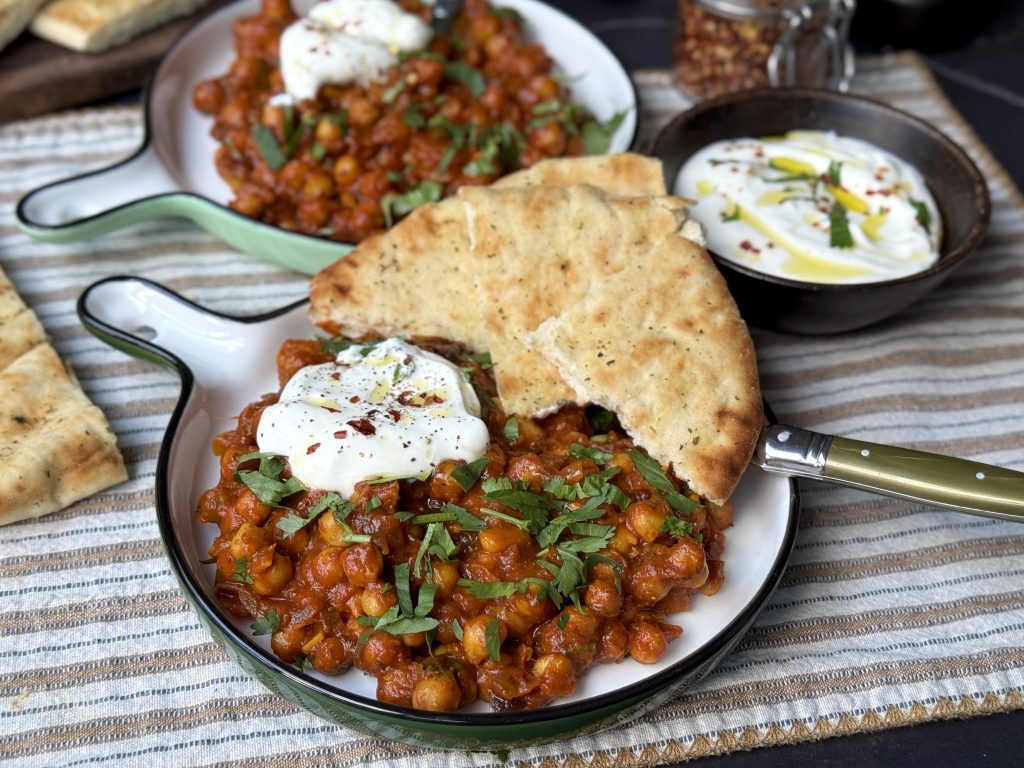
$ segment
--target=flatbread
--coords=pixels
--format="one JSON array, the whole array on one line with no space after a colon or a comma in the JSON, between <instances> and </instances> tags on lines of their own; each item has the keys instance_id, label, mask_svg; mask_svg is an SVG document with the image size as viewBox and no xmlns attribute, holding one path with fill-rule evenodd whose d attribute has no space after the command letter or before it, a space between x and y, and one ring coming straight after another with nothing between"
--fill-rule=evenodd
<instances>
[{"instance_id":1,"label":"flatbread","mask_svg":"<svg viewBox=\"0 0 1024 768\"><path fill-rule=\"evenodd\" d=\"M656 248L635 254L625 270L594 285L582 300L574 302L527 337L556 367L579 400L597 403L616 413L624 429L658 461L669 465L699 493L718 503L728 498L752 455L763 417L753 343L721 276L703 248L681 237L670 237Z\"/></svg>"},{"instance_id":2,"label":"flatbread","mask_svg":"<svg viewBox=\"0 0 1024 768\"><path fill-rule=\"evenodd\" d=\"M33 312L26 306L5 274L0 269L0 370L6 368L10 363L35 346L45 342L45 334L42 326Z\"/></svg>"},{"instance_id":3,"label":"flatbread","mask_svg":"<svg viewBox=\"0 0 1024 768\"><path fill-rule=\"evenodd\" d=\"M0 0L0 51L19 36L26 28L33 17L46 0Z\"/></svg>"},{"instance_id":4,"label":"flatbread","mask_svg":"<svg viewBox=\"0 0 1024 768\"><path fill-rule=\"evenodd\" d=\"M465 202L478 299L500 398L506 412L541 416L577 399L556 368L525 341L524 335L584 297L593 284L626 268L636 254L655 249L663 239L678 232L686 216L686 201L672 196L612 198L596 187L581 185L566 187L538 187L505 189L463 188L458 197Z\"/></svg>"},{"instance_id":5,"label":"flatbread","mask_svg":"<svg viewBox=\"0 0 1024 768\"><path fill-rule=\"evenodd\" d=\"M126 42L144 32L172 19L190 14L209 0L52 0L33 18L30 28L33 34L69 49L84 52L101 52Z\"/></svg>"},{"instance_id":6,"label":"flatbread","mask_svg":"<svg viewBox=\"0 0 1024 768\"><path fill-rule=\"evenodd\" d=\"M434 336L458 340L475 352L486 351L488 342L475 301L475 269L470 262L466 220L462 204L452 198L436 204L419 207L391 229L361 242L353 251L315 276L311 284L311 320L326 331L358 337L363 335ZM620 155L547 160L499 180L500 187L552 184L589 183L619 195L648 195L665 193L660 161L629 153Z\"/></svg>"},{"instance_id":7,"label":"flatbread","mask_svg":"<svg viewBox=\"0 0 1024 768\"><path fill-rule=\"evenodd\" d=\"M490 186L497 189L540 185L555 186L568 186L578 184L591 184L618 196L666 195L666 189L661 161L634 153L608 154L569 158L554 158L541 161L529 168L498 179Z\"/></svg>"},{"instance_id":8,"label":"flatbread","mask_svg":"<svg viewBox=\"0 0 1024 768\"><path fill-rule=\"evenodd\" d=\"M58 510L113 484L124 481L127 477L114 435L102 413L69 377L55 351L47 344L38 344L0 372L0 390L6 394L0 402L0 525Z\"/></svg>"}]
</instances>

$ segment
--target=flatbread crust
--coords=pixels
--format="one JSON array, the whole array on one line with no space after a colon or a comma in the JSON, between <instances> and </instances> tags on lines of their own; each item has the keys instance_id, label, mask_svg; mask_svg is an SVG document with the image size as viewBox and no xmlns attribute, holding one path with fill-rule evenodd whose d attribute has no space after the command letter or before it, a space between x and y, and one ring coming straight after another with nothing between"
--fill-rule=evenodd
<instances>
[{"instance_id":1,"label":"flatbread crust","mask_svg":"<svg viewBox=\"0 0 1024 768\"><path fill-rule=\"evenodd\" d=\"M728 498L752 455L763 416L753 343L724 281L704 249L682 237L670 237L654 249L635 255L625 270L594 285L585 297L543 323L529 338L555 366L580 400L597 403L615 412L623 426L656 460L669 465L699 493L718 503Z\"/></svg>"},{"instance_id":2,"label":"flatbread crust","mask_svg":"<svg viewBox=\"0 0 1024 768\"><path fill-rule=\"evenodd\" d=\"M506 412L541 416L577 399L554 367L527 342L524 335L584 297L593 284L624 269L637 254L656 248L663 239L678 232L686 216L686 201L672 196L613 198L594 186L579 185L568 187L548 186L504 189L464 188L458 196L465 202L479 309L487 335L499 395Z\"/></svg>"},{"instance_id":3,"label":"flatbread crust","mask_svg":"<svg viewBox=\"0 0 1024 768\"><path fill-rule=\"evenodd\" d=\"M33 17L46 0L0 0L0 51L21 34L29 24Z\"/></svg>"},{"instance_id":4,"label":"flatbread crust","mask_svg":"<svg viewBox=\"0 0 1024 768\"><path fill-rule=\"evenodd\" d=\"M18 358L0 373L0 391L7 393L0 403L0 525L59 510L80 499L127 478L115 437L102 413L70 378L53 348L40 343Z\"/></svg>"},{"instance_id":5,"label":"flatbread crust","mask_svg":"<svg viewBox=\"0 0 1024 768\"><path fill-rule=\"evenodd\" d=\"M392 228L362 242L353 251L314 277L310 288L312 322L332 333L343 333L356 337L370 334L407 336L418 335L456 339L478 353L487 350L488 337L482 326L475 300L475 268L470 262L466 219L462 203L450 198L437 204L421 206ZM593 184L615 195L664 195L665 188L660 161L629 153L609 156L551 159L503 178L495 185L500 188L540 185Z\"/></svg>"},{"instance_id":6,"label":"flatbread crust","mask_svg":"<svg viewBox=\"0 0 1024 768\"><path fill-rule=\"evenodd\" d=\"M5 274L0 269L0 370L6 368L10 363L35 346L45 342L45 334L42 326L33 312L26 306Z\"/></svg>"},{"instance_id":7,"label":"flatbread crust","mask_svg":"<svg viewBox=\"0 0 1024 768\"><path fill-rule=\"evenodd\" d=\"M101 52L126 42L144 32L172 19L190 14L209 0L52 0L32 20L30 28L33 34L67 48L83 52Z\"/></svg>"}]
</instances>

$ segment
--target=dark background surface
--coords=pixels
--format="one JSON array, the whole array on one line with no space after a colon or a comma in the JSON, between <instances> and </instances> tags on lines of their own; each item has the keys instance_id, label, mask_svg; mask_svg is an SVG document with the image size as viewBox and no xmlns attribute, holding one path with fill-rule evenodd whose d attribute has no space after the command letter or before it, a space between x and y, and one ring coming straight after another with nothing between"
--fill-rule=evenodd
<instances>
[{"instance_id":1,"label":"dark background surface","mask_svg":"<svg viewBox=\"0 0 1024 768\"><path fill-rule=\"evenodd\" d=\"M1024 3L1019 0L860 0L853 37L858 52L878 51L889 47L918 49L950 100L1013 178L1018 188L1024 188ZM969 766L1024 766L1024 711L962 720L941 721L790 746L774 747L702 759L685 764L706 768L802 768L807 765L834 768L871 768L878 766L909 768L965 768ZM670 66L675 32L675 0L546 0L581 20L616 52L629 70Z\"/></svg>"}]
</instances>

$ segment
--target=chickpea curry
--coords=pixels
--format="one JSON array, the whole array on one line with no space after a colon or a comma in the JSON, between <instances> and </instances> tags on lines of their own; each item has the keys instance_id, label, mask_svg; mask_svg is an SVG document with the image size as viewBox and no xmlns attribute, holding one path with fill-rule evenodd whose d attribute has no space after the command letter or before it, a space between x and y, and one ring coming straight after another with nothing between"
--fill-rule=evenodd
<instances>
[{"instance_id":1,"label":"chickpea curry","mask_svg":"<svg viewBox=\"0 0 1024 768\"><path fill-rule=\"evenodd\" d=\"M354 667L376 678L379 700L429 711L452 711L481 698L497 711L538 708L572 694L580 675L595 664L617 663L627 657L654 664L683 630L667 619L688 607L694 594L714 594L723 584L723 530L731 523L731 508L701 499L624 435L610 411L570 406L539 420L502 413L486 356L470 355L449 343L420 340L420 344L456 363L477 391L490 438L483 456L470 462L445 460L419 478L357 484L350 498L302 484L284 458L259 453L256 438L262 412L279 399L272 393L243 409L236 428L217 436L212 447L220 462L220 482L200 496L198 520L220 526L209 552L216 565L218 599L229 613L252 620L253 634L269 634L272 650L282 661L332 676ZM282 387L301 367L334 361L336 348L330 340L289 340L281 348L277 360Z\"/></svg>"},{"instance_id":2,"label":"chickpea curry","mask_svg":"<svg viewBox=\"0 0 1024 768\"><path fill-rule=\"evenodd\" d=\"M215 165L234 193L229 207L241 213L288 230L354 243L382 230L419 205L445 197L464 185L480 185L549 157L604 153L624 113L603 124L569 98L569 91L543 47L523 39L522 22L513 10L494 7L484 0L468 0L454 20L450 34L436 35L425 48L404 53L398 63L373 82L323 85L312 99L280 100L284 87L279 49L283 32L297 19L288 0L263 0L259 15L237 19L232 28L237 57L225 75L195 85L192 100L198 111L215 117L211 133L219 143ZM429 21L430 9L420 0L400 0L403 10Z\"/></svg>"}]
</instances>

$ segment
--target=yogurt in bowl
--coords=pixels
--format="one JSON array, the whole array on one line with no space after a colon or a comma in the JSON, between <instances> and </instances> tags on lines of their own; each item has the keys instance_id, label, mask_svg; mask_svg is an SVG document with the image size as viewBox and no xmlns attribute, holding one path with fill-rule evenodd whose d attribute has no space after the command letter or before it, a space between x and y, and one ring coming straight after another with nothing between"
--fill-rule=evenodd
<instances>
[{"instance_id":1,"label":"yogurt in bowl","mask_svg":"<svg viewBox=\"0 0 1024 768\"><path fill-rule=\"evenodd\" d=\"M921 174L913 166L871 142L826 131L792 130L782 135L762 138L736 138L715 142L698 151L682 165L675 191L696 201L690 213L706 228L708 248L719 256L749 268L778 277L818 283L867 283L899 278L925 270L939 259L943 227L938 207Z\"/></svg>"}]
</instances>

